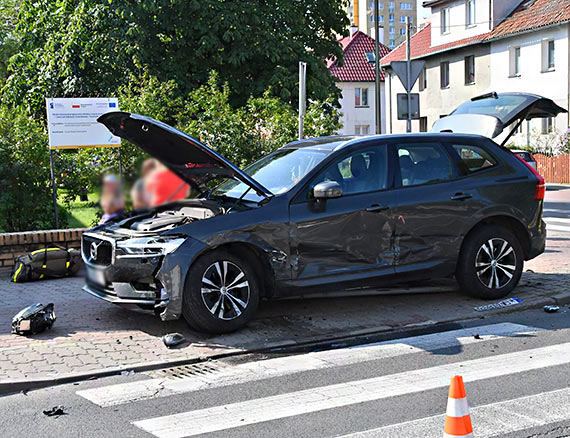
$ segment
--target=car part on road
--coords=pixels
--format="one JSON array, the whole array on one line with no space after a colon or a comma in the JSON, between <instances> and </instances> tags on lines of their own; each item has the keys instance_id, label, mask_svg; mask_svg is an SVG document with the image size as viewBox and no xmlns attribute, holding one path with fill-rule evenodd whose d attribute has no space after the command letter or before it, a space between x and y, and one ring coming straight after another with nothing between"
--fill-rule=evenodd
<instances>
[{"instance_id":1,"label":"car part on road","mask_svg":"<svg viewBox=\"0 0 570 438\"><path fill-rule=\"evenodd\" d=\"M21 310L12 319L12 334L24 335L37 334L42 332L46 329L51 329L56 319L53 302L47 305L43 305L38 303Z\"/></svg>"},{"instance_id":2,"label":"car part on road","mask_svg":"<svg viewBox=\"0 0 570 438\"><path fill-rule=\"evenodd\" d=\"M521 299L514 297L499 302L481 306L474 307L474 310L479 312L503 308L508 307L519 304L523 301Z\"/></svg>"},{"instance_id":3,"label":"car part on road","mask_svg":"<svg viewBox=\"0 0 570 438\"><path fill-rule=\"evenodd\" d=\"M178 333L170 333L172 334L167 334L162 337L163 343L169 348L171 348L180 344L184 342L185 338L182 334Z\"/></svg>"},{"instance_id":4,"label":"car part on road","mask_svg":"<svg viewBox=\"0 0 570 438\"><path fill-rule=\"evenodd\" d=\"M51 417L53 416L58 417L62 415L66 415L65 408L63 405L59 405L61 406L56 406L52 408L47 410L43 410L43 414Z\"/></svg>"},{"instance_id":5,"label":"car part on road","mask_svg":"<svg viewBox=\"0 0 570 438\"><path fill-rule=\"evenodd\" d=\"M547 313L555 313L559 311L560 309L560 307L555 305L547 305L545 306L544 307L544 311Z\"/></svg>"}]
</instances>

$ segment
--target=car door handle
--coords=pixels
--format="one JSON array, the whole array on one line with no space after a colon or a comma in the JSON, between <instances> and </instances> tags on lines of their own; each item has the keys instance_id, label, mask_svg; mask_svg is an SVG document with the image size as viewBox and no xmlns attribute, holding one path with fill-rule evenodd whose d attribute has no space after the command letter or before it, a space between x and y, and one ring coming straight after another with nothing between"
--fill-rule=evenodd
<instances>
[{"instance_id":1,"label":"car door handle","mask_svg":"<svg viewBox=\"0 0 570 438\"><path fill-rule=\"evenodd\" d=\"M472 198L472 195L467 193L459 192L449 198L452 200L464 200Z\"/></svg>"},{"instance_id":2,"label":"car door handle","mask_svg":"<svg viewBox=\"0 0 570 438\"><path fill-rule=\"evenodd\" d=\"M365 210L368 212L379 212L387 209L388 208L387 206L383 206L379 204L372 204L372 205L366 208Z\"/></svg>"}]
</instances>

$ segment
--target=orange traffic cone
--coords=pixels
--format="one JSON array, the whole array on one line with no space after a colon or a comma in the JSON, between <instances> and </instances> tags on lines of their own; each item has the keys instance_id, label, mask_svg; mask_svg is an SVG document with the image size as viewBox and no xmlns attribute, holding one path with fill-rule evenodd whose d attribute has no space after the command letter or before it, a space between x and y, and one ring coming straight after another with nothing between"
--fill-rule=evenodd
<instances>
[{"instance_id":1,"label":"orange traffic cone","mask_svg":"<svg viewBox=\"0 0 570 438\"><path fill-rule=\"evenodd\" d=\"M469 411L464 384L461 376L455 376L451 379L444 430L444 438L473 438L473 433Z\"/></svg>"}]
</instances>

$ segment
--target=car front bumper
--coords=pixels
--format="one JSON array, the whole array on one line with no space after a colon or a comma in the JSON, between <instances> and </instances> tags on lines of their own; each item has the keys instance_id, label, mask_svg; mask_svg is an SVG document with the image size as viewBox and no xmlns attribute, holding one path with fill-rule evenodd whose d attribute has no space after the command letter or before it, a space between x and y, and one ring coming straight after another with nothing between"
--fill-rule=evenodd
<instances>
[{"instance_id":1,"label":"car front bumper","mask_svg":"<svg viewBox=\"0 0 570 438\"><path fill-rule=\"evenodd\" d=\"M87 271L87 280L83 290L98 298L114 304L126 307L137 306L144 309L151 310L160 315L163 321L181 318L183 291L187 273L190 265L195 258L206 246L197 240L189 238L175 251L165 256L127 256L117 253L113 239L93 233L85 233L85 237L90 240L99 239L109 242L113 249L108 252L113 255L103 264L94 263L89 256L89 246L82 238L82 255Z\"/></svg>"}]
</instances>

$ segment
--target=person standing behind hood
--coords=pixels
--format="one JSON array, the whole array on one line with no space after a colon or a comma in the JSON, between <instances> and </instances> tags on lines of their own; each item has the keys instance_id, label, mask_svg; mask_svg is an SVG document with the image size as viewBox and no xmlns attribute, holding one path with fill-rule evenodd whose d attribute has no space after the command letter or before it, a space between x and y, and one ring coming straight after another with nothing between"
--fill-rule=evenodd
<instances>
[{"instance_id":1,"label":"person standing behind hood","mask_svg":"<svg viewBox=\"0 0 570 438\"><path fill-rule=\"evenodd\" d=\"M145 160L142 165L141 170L141 176L135 183L132 188L131 193L131 197L133 205L133 209L136 210L150 206L150 198L149 194L145 188L145 181L152 172L156 169L158 162L155 158L151 158Z\"/></svg>"},{"instance_id":2,"label":"person standing behind hood","mask_svg":"<svg viewBox=\"0 0 570 438\"><path fill-rule=\"evenodd\" d=\"M151 207L163 204L169 202L186 198L190 192L190 186L186 183L173 172L167 168L163 164L159 162L155 170L151 172L145 180L145 189L149 194L149 201Z\"/></svg>"},{"instance_id":3,"label":"person standing behind hood","mask_svg":"<svg viewBox=\"0 0 570 438\"><path fill-rule=\"evenodd\" d=\"M102 193L100 203L104 213L100 222L102 224L120 215L124 211L125 203L121 187L115 175L110 174L103 177L103 182Z\"/></svg>"}]
</instances>

